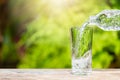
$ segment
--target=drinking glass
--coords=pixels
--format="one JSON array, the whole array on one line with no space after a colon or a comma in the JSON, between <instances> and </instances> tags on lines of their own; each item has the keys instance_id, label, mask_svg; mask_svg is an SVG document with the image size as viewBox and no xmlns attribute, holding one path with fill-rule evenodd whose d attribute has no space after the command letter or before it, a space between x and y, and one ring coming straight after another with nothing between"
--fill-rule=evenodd
<instances>
[{"instance_id":1,"label":"drinking glass","mask_svg":"<svg viewBox=\"0 0 120 80\"><path fill-rule=\"evenodd\" d=\"M92 41L93 31L92 27L86 26L88 27L75 27L71 28L71 36L72 50L72 73L75 74L84 75L89 74L92 70L91 66L92 60Z\"/></svg>"}]
</instances>

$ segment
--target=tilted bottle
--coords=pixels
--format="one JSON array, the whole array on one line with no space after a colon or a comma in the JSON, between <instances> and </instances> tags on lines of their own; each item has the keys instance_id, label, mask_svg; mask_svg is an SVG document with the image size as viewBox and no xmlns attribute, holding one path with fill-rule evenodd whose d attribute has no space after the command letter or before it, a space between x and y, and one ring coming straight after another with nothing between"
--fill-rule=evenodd
<instances>
[{"instance_id":1,"label":"tilted bottle","mask_svg":"<svg viewBox=\"0 0 120 80\"><path fill-rule=\"evenodd\" d=\"M104 30L109 31L116 31L120 30L120 10L105 10L101 12L95 16L91 16L89 20L89 24L91 24L95 25Z\"/></svg>"}]
</instances>

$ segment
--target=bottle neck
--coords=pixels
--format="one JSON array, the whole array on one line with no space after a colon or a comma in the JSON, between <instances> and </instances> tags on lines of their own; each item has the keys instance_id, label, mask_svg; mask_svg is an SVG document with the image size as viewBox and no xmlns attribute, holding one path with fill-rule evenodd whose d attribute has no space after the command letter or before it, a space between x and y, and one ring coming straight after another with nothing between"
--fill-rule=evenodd
<instances>
[{"instance_id":1,"label":"bottle neck","mask_svg":"<svg viewBox=\"0 0 120 80\"><path fill-rule=\"evenodd\" d=\"M89 24L95 25L96 23L96 16L90 16L89 20Z\"/></svg>"}]
</instances>

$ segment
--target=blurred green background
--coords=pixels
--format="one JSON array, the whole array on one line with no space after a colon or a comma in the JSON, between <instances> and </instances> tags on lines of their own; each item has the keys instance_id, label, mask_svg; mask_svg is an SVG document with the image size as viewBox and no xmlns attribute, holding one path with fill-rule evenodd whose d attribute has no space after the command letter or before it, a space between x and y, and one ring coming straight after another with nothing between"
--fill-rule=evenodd
<instances>
[{"instance_id":1,"label":"blurred green background","mask_svg":"<svg viewBox=\"0 0 120 80\"><path fill-rule=\"evenodd\" d=\"M70 28L76 26L81 26L84 22L88 20L89 17L96 14L105 9L120 9L120 0L0 0L0 68L71 68L71 55ZM109 33L103 32L99 29L95 29L94 33L93 42L93 57L92 64L93 68L120 68L120 32L113 32Z\"/></svg>"}]
</instances>

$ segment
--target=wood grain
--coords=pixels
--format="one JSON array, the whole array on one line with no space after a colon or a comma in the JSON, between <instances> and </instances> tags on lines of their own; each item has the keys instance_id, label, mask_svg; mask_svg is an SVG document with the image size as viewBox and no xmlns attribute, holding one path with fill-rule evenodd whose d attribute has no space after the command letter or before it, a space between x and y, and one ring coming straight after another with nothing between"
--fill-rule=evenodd
<instances>
[{"instance_id":1,"label":"wood grain","mask_svg":"<svg viewBox=\"0 0 120 80\"><path fill-rule=\"evenodd\" d=\"M93 70L91 74L86 76L76 75L71 74L71 70L69 69L0 69L0 80L120 80L120 69L105 69L97 70Z\"/></svg>"}]
</instances>

